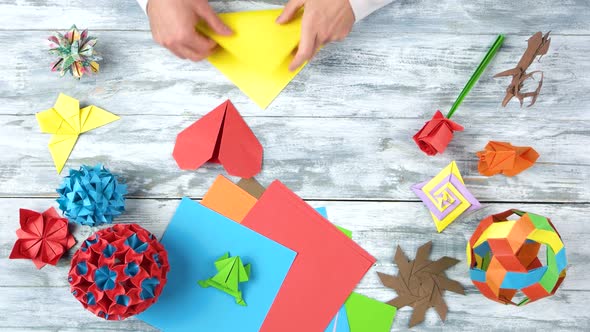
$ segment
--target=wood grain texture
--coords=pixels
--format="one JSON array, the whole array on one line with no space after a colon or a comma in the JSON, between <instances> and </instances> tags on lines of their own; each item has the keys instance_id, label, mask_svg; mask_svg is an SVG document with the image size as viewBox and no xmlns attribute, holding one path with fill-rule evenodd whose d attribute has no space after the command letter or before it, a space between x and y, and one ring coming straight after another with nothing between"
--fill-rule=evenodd
<instances>
[{"instance_id":1,"label":"wood grain texture","mask_svg":"<svg viewBox=\"0 0 590 332\"><path fill-rule=\"evenodd\" d=\"M546 119L539 119L524 126L498 121L492 127L485 118L472 117L465 132L458 132L446 154L434 158L424 155L410 138L424 122L408 119L381 119L252 117L247 120L265 148L263 171L259 178L267 183L278 177L304 198L324 199L418 200L409 187L434 176L454 158L458 160L467 185L479 199L486 201L590 202L588 179L590 175L590 155L578 152L584 151L590 135L588 129L589 121L570 122L567 128L561 123ZM183 171L178 168L171 154L177 133L197 119L199 115L189 116L173 116L131 115L107 126L92 131L81 136L66 166L77 168L81 164L103 163L122 176L130 186L130 195L137 197L179 197L185 195L201 198L216 175L224 170L218 165L208 164L197 171ZM61 180L57 174L47 148L49 135L39 133L35 118L31 115L26 117L16 116L0 116L0 125L7 137L19 137L26 148L15 148L13 139L0 141L0 153L4 161L0 166L0 194L4 196L52 196ZM498 176L489 178L478 175L476 152L483 148L489 139L512 141L520 145L531 145L538 149L542 159L533 169L513 178Z\"/></svg>"},{"instance_id":2,"label":"wood grain texture","mask_svg":"<svg viewBox=\"0 0 590 332\"><path fill-rule=\"evenodd\" d=\"M590 14L589 0L570 0L557 3L552 0L530 0L512 1L508 0L484 1L442 0L438 1L424 0L395 0L392 4L372 15L355 27L360 31L387 31L393 33L408 34L440 33L453 34L489 34L495 32L527 35L536 30L559 30L567 34L587 34L590 30L590 23L587 18ZM119 30L148 30L149 26L142 11L133 0L111 0L107 6L100 0L69 0L65 3L60 0L0 0L0 29L36 30L65 29L74 23L94 29ZM274 8L284 4L285 0L256 0L250 1L225 0L211 2L215 9L222 12Z\"/></svg>"},{"instance_id":3,"label":"wood grain texture","mask_svg":"<svg viewBox=\"0 0 590 332\"><path fill-rule=\"evenodd\" d=\"M70 77L60 78L58 74L48 70L53 59L43 42L50 31L0 31L0 44L4 46L0 56L4 74L0 79L0 114L29 115L52 106L59 90L88 103L94 103L119 115L203 115L225 99L230 98L244 116L289 117L363 117L378 120L382 118L414 118L417 127L432 116L437 109L448 110L494 40L495 35L393 34L386 32L355 32L343 42L326 46L312 63L301 72L266 110L261 110L222 75L206 62L192 63L176 58L153 42L149 32L95 31L99 40L97 48L104 57L99 75L84 78L79 82ZM535 62L530 69L544 69L545 78L541 95L534 107L521 109L516 99L503 109L501 103L510 79L493 79L494 74L514 67L525 49L528 35L508 35L502 49L454 116L457 122L468 124L472 118L485 119L493 126L497 122L523 123L541 118L573 121L590 120L590 112L574 112L579 106L590 104L590 75L590 62L586 61L590 50L587 37L560 35L554 30L550 52L539 62Z\"/></svg>"},{"instance_id":4,"label":"wood grain texture","mask_svg":"<svg viewBox=\"0 0 590 332\"><path fill-rule=\"evenodd\" d=\"M358 286L357 291L383 301L393 298L395 294L381 285L375 272L396 273L396 268L392 261L395 246L399 245L411 256L419 245L433 239L434 243L432 255L433 259L446 255L459 258L461 263L449 270L449 276L461 282L468 289L465 297L450 293L446 296L450 311L447 322L442 325L434 312L429 312L425 323L419 326L418 330L437 330L444 326L451 330L458 327L471 331L482 328L499 329L509 325L511 329L526 330L533 321L540 330L554 324L557 329L575 329L590 325L590 320L583 308L589 305L590 286L586 281L585 271L590 268L590 259L586 244L590 231L584 224L589 205L563 206L557 209L555 205L535 204L488 204L481 210L462 218L451 225L442 234L434 234L435 229L424 206L418 203L351 202L311 202L314 207L327 206L329 218L334 222L353 231L353 239L374 256L378 261ZM568 275L562 286L555 296L521 308L507 307L485 299L470 283L465 262L465 244L479 221L487 215L505 210L511 208L518 208L550 217L567 243L569 264ZM3 272L0 276L0 290L3 295L0 305L0 312L13 312L12 306L26 301L27 306L0 320L0 327L43 328L71 328L151 331L148 326L133 319L115 323L97 319L90 313L86 312L68 291L67 274L69 267L69 257L63 258L56 267L48 266L37 272L30 261L5 259L15 239L14 230L18 221L12 217L17 215L19 206L40 210L55 204L51 199L2 199L0 203L0 209L7 212L0 216L0 268ZM123 223L138 222L159 237L163 234L166 226L178 205L179 200L128 199L128 211L116 221ZM394 325L394 330L404 330L409 320L410 310L402 308ZM77 227L74 232L79 243L96 230L88 227ZM52 312L46 318L37 321L25 319L32 312Z\"/></svg>"},{"instance_id":5,"label":"wood grain texture","mask_svg":"<svg viewBox=\"0 0 590 332\"><path fill-rule=\"evenodd\" d=\"M377 258L377 262L358 286L359 292L385 302L396 295L381 286L375 272L395 273L394 248L399 243L410 256L420 244L433 239L433 258L448 255L464 260L448 273L467 287L467 296L447 294L450 311L445 324L430 310L424 323L412 329L418 331L544 330L579 331L590 330L590 288L585 271L590 269L589 229L585 222L590 211L590 111L590 60L590 0L469 1L465 0L398 0L361 22L344 42L326 46L264 112L206 62L195 64L176 59L152 41L147 20L134 0L0 0L0 203L0 331L156 331L134 318L121 322L106 322L91 315L71 296L66 278L72 251L55 266L36 270L30 261L8 259L18 225L18 208L41 210L54 205L55 190L61 179L55 172L47 147L49 135L39 133L34 113L51 107L60 91L123 116L121 120L82 135L66 167L103 162L128 182L131 191L126 213L116 221L125 223L138 222L160 238L183 195L200 198L223 168L211 164L193 172L179 171L171 155L176 133L230 97L265 147L264 169L258 178L265 185L277 177L314 206L327 206L330 220L353 231L353 239ZM465 262L465 243L482 217L510 208L519 208L550 217L565 240L569 263L567 279L555 296L520 308L503 306L485 299L470 283ZM484 208L453 223L438 235L427 211L408 187L433 176L453 159L457 160L468 187L484 204ZM453 118L465 126L442 156L431 158L420 153L410 138L437 109L447 110L498 33L508 34L504 46ZM99 75L78 81L47 71L51 60L43 41L54 29L65 30L73 23L90 29L99 39L98 49L104 57ZM536 106L522 110L514 100L505 109L500 106L508 80L491 78L494 73L513 67L526 47L526 38L538 30L553 32L551 52L531 68L545 71L545 83ZM515 178L479 176L475 154L489 139L534 146L542 155L537 165ZM227 0L211 2L217 11L251 10L278 7L283 0L243 1ZM392 330L405 331L412 311L400 309ZM97 228L73 227L77 241L82 241Z\"/></svg>"}]
</instances>

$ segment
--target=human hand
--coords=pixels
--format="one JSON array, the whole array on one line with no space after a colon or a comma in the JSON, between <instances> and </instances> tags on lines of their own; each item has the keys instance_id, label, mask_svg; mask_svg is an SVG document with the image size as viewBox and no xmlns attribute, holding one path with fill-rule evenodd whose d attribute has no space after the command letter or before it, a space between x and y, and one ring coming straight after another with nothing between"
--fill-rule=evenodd
<instances>
[{"instance_id":1,"label":"human hand","mask_svg":"<svg viewBox=\"0 0 590 332\"><path fill-rule=\"evenodd\" d=\"M354 14L351 6L348 0L289 0L280 16L279 16L276 23L283 24L287 23L293 19L300 8L304 6L304 11L302 20L301 37L297 52L289 67L292 72L299 67L306 61L311 60L319 48L330 42L343 40L350 32L354 24L355 20Z\"/></svg>"},{"instance_id":2,"label":"human hand","mask_svg":"<svg viewBox=\"0 0 590 332\"><path fill-rule=\"evenodd\" d=\"M204 20L213 31L221 35L230 35L233 33L218 17L206 0L149 0L147 8L147 12L149 19L153 38L156 42L170 50L174 54L182 59L189 59L193 61L199 61L209 56L215 48L217 43L196 31L195 26L200 20Z\"/></svg>"}]
</instances>

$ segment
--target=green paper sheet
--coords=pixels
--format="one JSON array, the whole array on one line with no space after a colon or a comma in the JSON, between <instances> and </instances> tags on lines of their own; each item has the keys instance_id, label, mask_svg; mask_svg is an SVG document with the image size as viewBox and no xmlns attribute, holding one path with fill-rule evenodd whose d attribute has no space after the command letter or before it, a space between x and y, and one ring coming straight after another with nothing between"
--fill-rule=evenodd
<instances>
[{"instance_id":1,"label":"green paper sheet","mask_svg":"<svg viewBox=\"0 0 590 332\"><path fill-rule=\"evenodd\" d=\"M347 314L351 332L389 332L391 328L397 309L394 307L385 303L372 299L360 294L353 292L345 303L346 312Z\"/></svg>"},{"instance_id":2,"label":"green paper sheet","mask_svg":"<svg viewBox=\"0 0 590 332\"><path fill-rule=\"evenodd\" d=\"M352 231L349 230L342 227L336 225L337 228L349 238L352 239Z\"/></svg>"},{"instance_id":3,"label":"green paper sheet","mask_svg":"<svg viewBox=\"0 0 590 332\"><path fill-rule=\"evenodd\" d=\"M357 293L353 292L344 304L346 311L351 332L390 332L397 309L392 306ZM352 232L339 226L335 226L348 237L352 239Z\"/></svg>"}]
</instances>

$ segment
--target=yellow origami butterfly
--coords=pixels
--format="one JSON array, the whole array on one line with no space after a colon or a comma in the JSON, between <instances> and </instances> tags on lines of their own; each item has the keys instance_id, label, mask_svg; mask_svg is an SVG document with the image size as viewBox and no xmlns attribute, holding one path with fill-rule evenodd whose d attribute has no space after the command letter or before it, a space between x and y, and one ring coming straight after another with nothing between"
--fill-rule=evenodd
<instances>
[{"instance_id":1,"label":"yellow origami butterfly","mask_svg":"<svg viewBox=\"0 0 590 332\"><path fill-rule=\"evenodd\" d=\"M56 102L53 108L37 113L36 117L42 132L53 134L48 145L56 168L59 175L63 168L70 154L73 149L80 134L110 123L119 119L119 117L111 113L93 105L80 109L78 100L60 93Z\"/></svg>"}]
</instances>

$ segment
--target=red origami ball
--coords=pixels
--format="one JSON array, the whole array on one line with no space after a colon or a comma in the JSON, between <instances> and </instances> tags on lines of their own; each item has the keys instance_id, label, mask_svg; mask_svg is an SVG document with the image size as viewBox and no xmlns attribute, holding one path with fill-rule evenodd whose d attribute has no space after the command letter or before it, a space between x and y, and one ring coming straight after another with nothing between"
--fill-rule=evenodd
<instances>
[{"instance_id":1,"label":"red origami ball","mask_svg":"<svg viewBox=\"0 0 590 332\"><path fill-rule=\"evenodd\" d=\"M425 123L425 124L418 133L413 136L413 139L422 151L431 156L439 153L443 153L450 142L452 140L454 131L461 131L465 129L462 126L448 119L438 110L437 111L431 120Z\"/></svg>"},{"instance_id":2,"label":"red origami ball","mask_svg":"<svg viewBox=\"0 0 590 332\"><path fill-rule=\"evenodd\" d=\"M87 238L73 257L68 277L71 287L72 294L80 301L85 308L98 316L108 320L122 320L128 317L142 312L156 301L166 283L166 276L169 271L169 266L167 254L162 244L148 231L136 224L117 224L111 227L99 231Z\"/></svg>"}]
</instances>

